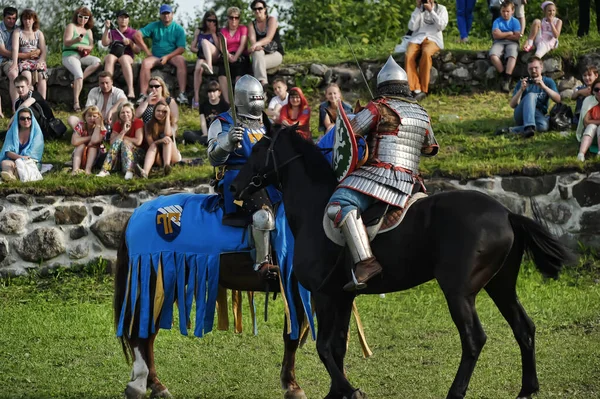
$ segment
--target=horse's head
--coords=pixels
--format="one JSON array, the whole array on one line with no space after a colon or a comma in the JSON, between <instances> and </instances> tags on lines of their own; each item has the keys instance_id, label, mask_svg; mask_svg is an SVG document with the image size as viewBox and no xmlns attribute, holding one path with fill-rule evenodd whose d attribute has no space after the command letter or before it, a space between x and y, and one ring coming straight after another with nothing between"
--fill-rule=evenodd
<instances>
[{"instance_id":1,"label":"horse's head","mask_svg":"<svg viewBox=\"0 0 600 399\"><path fill-rule=\"evenodd\" d=\"M253 146L252 153L248 160L232 183L230 189L237 199L244 199L259 190L269 185L280 185L280 172L287 164L302 155L291 153L292 147L283 143L290 140L291 135L296 135L295 126L272 130L270 124L266 124L266 128L267 132L260 141Z\"/></svg>"}]
</instances>

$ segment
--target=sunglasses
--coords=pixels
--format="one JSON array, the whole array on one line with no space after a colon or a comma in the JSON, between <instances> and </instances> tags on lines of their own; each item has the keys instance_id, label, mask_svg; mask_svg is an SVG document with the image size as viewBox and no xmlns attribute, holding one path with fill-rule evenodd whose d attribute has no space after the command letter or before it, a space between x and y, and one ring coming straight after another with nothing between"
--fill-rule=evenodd
<instances>
[{"instance_id":1,"label":"sunglasses","mask_svg":"<svg viewBox=\"0 0 600 399\"><path fill-rule=\"evenodd\" d=\"M22 121L30 121L33 119L30 117L19 117L19 120Z\"/></svg>"},{"instance_id":2,"label":"sunglasses","mask_svg":"<svg viewBox=\"0 0 600 399\"><path fill-rule=\"evenodd\" d=\"M593 87L593 92L596 93L600 92L600 87L595 87L594 89Z\"/></svg>"},{"instance_id":3,"label":"sunglasses","mask_svg":"<svg viewBox=\"0 0 600 399\"><path fill-rule=\"evenodd\" d=\"M241 18L238 16L228 16L228 19L231 20L238 20Z\"/></svg>"},{"instance_id":4,"label":"sunglasses","mask_svg":"<svg viewBox=\"0 0 600 399\"><path fill-rule=\"evenodd\" d=\"M262 11L266 9L263 7L257 7L252 9L252 10L256 12L258 11Z\"/></svg>"},{"instance_id":5,"label":"sunglasses","mask_svg":"<svg viewBox=\"0 0 600 399\"><path fill-rule=\"evenodd\" d=\"M83 20L87 20L91 17L83 15L79 14L78 13L78 18L85 19Z\"/></svg>"},{"instance_id":6,"label":"sunglasses","mask_svg":"<svg viewBox=\"0 0 600 399\"><path fill-rule=\"evenodd\" d=\"M217 23L217 19L207 19L206 22L215 23Z\"/></svg>"},{"instance_id":7,"label":"sunglasses","mask_svg":"<svg viewBox=\"0 0 600 399\"><path fill-rule=\"evenodd\" d=\"M163 87L159 84L160 85L149 85L150 88L159 88Z\"/></svg>"},{"instance_id":8,"label":"sunglasses","mask_svg":"<svg viewBox=\"0 0 600 399\"><path fill-rule=\"evenodd\" d=\"M156 113L165 113L168 111L166 110L162 110L158 109L160 110L156 110Z\"/></svg>"}]
</instances>

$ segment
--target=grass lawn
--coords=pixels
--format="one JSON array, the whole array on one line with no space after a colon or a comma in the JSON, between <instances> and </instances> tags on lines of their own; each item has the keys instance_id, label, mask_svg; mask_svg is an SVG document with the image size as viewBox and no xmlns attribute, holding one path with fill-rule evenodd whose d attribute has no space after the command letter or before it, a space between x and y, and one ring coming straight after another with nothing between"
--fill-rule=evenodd
<instances>
[{"instance_id":1,"label":"grass lawn","mask_svg":"<svg viewBox=\"0 0 600 399\"><path fill-rule=\"evenodd\" d=\"M112 324L112 278L102 275L76 276L58 269L51 276L13 279L0 281L0 372L1 398L120 398L131 370L124 360ZM383 299L376 296L359 297L357 302L374 357L363 359L355 333L351 336L346 366L349 379L373 398L407 398L424 399L445 397L460 361L460 341L437 283L431 282L410 291L389 294ZM544 281L529 263L524 265L518 284L518 291L523 305L537 326L537 361L541 390L537 398L591 399L600 396L600 291L598 262L588 261L564 274L559 281ZM251 336L248 322L242 335L217 330L201 339L181 336L177 330L160 332L157 340L156 357L158 375L176 398L280 398L279 375L282 355L281 326L281 300L270 301L270 320L266 324L262 319L262 303L264 296L260 295L257 303L259 336ZM476 367L467 398L514 398L520 389L520 359L518 347L507 324L486 294L481 293L477 310L489 338ZM315 342L309 341L298 353L297 378L309 398L325 397L329 386L328 376L316 353ZM245 307L244 319L249 322L249 313Z\"/></svg>"}]
</instances>

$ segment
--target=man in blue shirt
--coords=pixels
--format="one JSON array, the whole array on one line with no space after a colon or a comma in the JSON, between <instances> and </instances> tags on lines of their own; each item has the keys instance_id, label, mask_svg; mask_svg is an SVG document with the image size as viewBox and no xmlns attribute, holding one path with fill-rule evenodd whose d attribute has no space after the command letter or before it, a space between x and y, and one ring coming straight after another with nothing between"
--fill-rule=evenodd
<instances>
[{"instance_id":1,"label":"man in blue shirt","mask_svg":"<svg viewBox=\"0 0 600 399\"><path fill-rule=\"evenodd\" d=\"M142 62L139 76L141 94L137 104L142 102L148 90L148 83L151 77L151 70L158 65L163 65L169 63L175 66L179 88L179 94L176 99L181 104L189 104L185 92L187 81L187 65L183 55L186 45L186 39L185 30L180 25L173 21L173 10L170 5L165 4L160 7L160 21L153 22L140 29L136 34L135 41L148 56ZM152 53L142 40L143 37L148 37L152 39Z\"/></svg>"},{"instance_id":2,"label":"man in blue shirt","mask_svg":"<svg viewBox=\"0 0 600 399\"><path fill-rule=\"evenodd\" d=\"M517 126L500 129L495 134L513 133L518 134L525 138L532 137L536 130L541 132L547 131L549 127L549 123L546 115L548 111L549 101L551 99L556 103L560 103L561 99L554 81L550 78L542 76L543 68L543 64L541 59L537 57L532 57L528 63L528 69L529 77L521 79L516 86L509 104L514 110L514 118Z\"/></svg>"},{"instance_id":3,"label":"man in blue shirt","mask_svg":"<svg viewBox=\"0 0 600 399\"><path fill-rule=\"evenodd\" d=\"M510 0L505 0L501 6L501 16L494 21L492 28L493 44L489 52L490 60L498 72L502 77L502 90L506 92L510 92L510 83L513 71L515 66L519 48L519 41L521 34L521 27L519 21L513 17L514 9L514 3ZM506 61L506 67L504 67L501 58L502 56Z\"/></svg>"},{"instance_id":4,"label":"man in blue shirt","mask_svg":"<svg viewBox=\"0 0 600 399\"><path fill-rule=\"evenodd\" d=\"M11 99L11 104L15 101L17 96L16 91L13 86L13 80L18 76L18 71L14 69L11 69L12 63L12 34L15 27L18 12L16 8L12 7L7 7L3 9L3 19L0 23L0 71L4 73L9 79L9 91Z\"/></svg>"}]
</instances>

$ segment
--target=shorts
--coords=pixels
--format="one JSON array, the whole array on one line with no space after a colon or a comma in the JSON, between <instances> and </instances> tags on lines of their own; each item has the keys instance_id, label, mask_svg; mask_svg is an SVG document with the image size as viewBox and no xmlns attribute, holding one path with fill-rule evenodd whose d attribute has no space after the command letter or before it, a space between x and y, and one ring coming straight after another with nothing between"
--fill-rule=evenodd
<instances>
[{"instance_id":1,"label":"shorts","mask_svg":"<svg viewBox=\"0 0 600 399\"><path fill-rule=\"evenodd\" d=\"M492 56L494 55L500 58L504 55L504 60L510 57L517 58L518 55L519 45L517 42L509 40L499 40L494 42L489 52L489 55Z\"/></svg>"},{"instance_id":2,"label":"shorts","mask_svg":"<svg viewBox=\"0 0 600 399\"><path fill-rule=\"evenodd\" d=\"M515 8L514 17L518 19L523 18L525 17L524 10L524 4L520 3L522 4L519 4L515 5Z\"/></svg>"},{"instance_id":3,"label":"shorts","mask_svg":"<svg viewBox=\"0 0 600 399\"><path fill-rule=\"evenodd\" d=\"M593 138L597 135L598 131L599 128L600 130L600 126L594 125L595 124L590 124L586 126L584 132L583 131L583 136L587 136L591 138Z\"/></svg>"},{"instance_id":4,"label":"shorts","mask_svg":"<svg viewBox=\"0 0 600 399\"><path fill-rule=\"evenodd\" d=\"M7 59L3 60L1 64L0 63L1 69L0 67L2 74L3 72L4 76L8 76L8 72L13 63L12 59L6 60Z\"/></svg>"}]
</instances>

